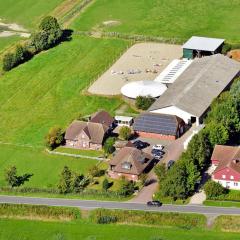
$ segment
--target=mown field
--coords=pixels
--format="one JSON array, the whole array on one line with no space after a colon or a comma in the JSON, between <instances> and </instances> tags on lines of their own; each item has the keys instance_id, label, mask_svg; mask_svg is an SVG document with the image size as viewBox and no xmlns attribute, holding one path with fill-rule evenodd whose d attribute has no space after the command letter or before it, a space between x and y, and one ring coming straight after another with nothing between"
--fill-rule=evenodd
<instances>
[{"instance_id":1,"label":"mown field","mask_svg":"<svg viewBox=\"0 0 240 240\"><path fill-rule=\"evenodd\" d=\"M37 149L27 148L5 145L0 144L0 187L7 186L7 184L4 178L4 170L10 166L16 165L17 169L19 175L26 173L34 174L29 181L24 184L24 187L45 188L56 188L59 181L59 175L65 165L70 167L73 170L80 173L87 173L88 169L99 162L97 160L87 159L74 158L61 156L57 156L46 153L41 149Z\"/></svg>"},{"instance_id":2,"label":"mown field","mask_svg":"<svg viewBox=\"0 0 240 240\"><path fill-rule=\"evenodd\" d=\"M216 0L204 0L200 1L190 0L181 1L177 0L158 0L154 1L150 0L121 0L104 0L100 1L96 1L73 23L72 27L76 30L86 31L91 30L95 30L114 31L124 33L168 37L175 37L183 39L189 38L190 36L195 35L224 38L230 41L240 41L239 30L239 18L240 4L239 0L234 1L224 0L214 1ZM118 21L118 24L111 24L104 27L102 23L106 21Z\"/></svg>"},{"instance_id":3,"label":"mown field","mask_svg":"<svg viewBox=\"0 0 240 240\"><path fill-rule=\"evenodd\" d=\"M26 28L34 29L38 24L41 18L52 12L58 5L64 1L65 0L37 0L39 1L33 0L0 0L0 16L1 20L4 20L4 22L11 23L16 23L22 25Z\"/></svg>"},{"instance_id":4,"label":"mown field","mask_svg":"<svg viewBox=\"0 0 240 240\"><path fill-rule=\"evenodd\" d=\"M221 240L234 240L239 239L239 233L233 233L210 230L200 228L190 230L173 227L152 227L148 226L147 229L143 226L119 225L108 224L104 225L94 224L86 221L64 222L46 222L22 220L16 220L0 219L0 239L3 240L9 239L14 240L25 239L38 240L42 239L49 240L54 240L58 239L65 240L75 240L79 239L90 240L139 240L178 240L182 239L189 240L203 240L201 239L210 240L216 239Z\"/></svg>"},{"instance_id":5,"label":"mown field","mask_svg":"<svg viewBox=\"0 0 240 240\"><path fill-rule=\"evenodd\" d=\"M74 37L72 41L63 43L56 47L35 57L30 61L10 71L0 78L0 138L2 142L21 143L33 145L43 145L45 135L51 126L58 125L65 128L74 119L81 115L90 114L100 109L105 109L112 112L123 102L116 98L111 100L105 97L91 96L84 95L83 92L89 85L100 74L113 63L118 56L127 48L128 43L121 40L115 40L97 39L85 37Z\"/></svg>"}]
</instances>

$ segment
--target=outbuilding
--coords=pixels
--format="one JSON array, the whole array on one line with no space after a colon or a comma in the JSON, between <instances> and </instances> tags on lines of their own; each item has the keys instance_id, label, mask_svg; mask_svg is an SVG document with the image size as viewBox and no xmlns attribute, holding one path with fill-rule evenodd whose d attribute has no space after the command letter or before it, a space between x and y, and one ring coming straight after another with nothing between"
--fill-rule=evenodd
<instances>
[{"instance_id":1,"label":"outbuilding","mask_svg":"<svg viewBox=\"0 0 240 240\"><path fill-rule=\"evenodd\" d=\"M223 45L225 40L223 39L213 38L201 37L195 36L193 36L182 46L183 50L183 57L188 59L192 59L196 57L208 56L211 55L219 53L221 53Z\"/></svg>"}]
</instances>

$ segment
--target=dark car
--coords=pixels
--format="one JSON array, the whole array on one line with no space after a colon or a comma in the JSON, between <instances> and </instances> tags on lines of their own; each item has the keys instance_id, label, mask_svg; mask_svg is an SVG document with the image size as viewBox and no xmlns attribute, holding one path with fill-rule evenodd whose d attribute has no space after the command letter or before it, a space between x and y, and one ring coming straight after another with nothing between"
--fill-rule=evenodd
<instances>
[{"instance_id":1,"label":"dark car","mask_svg":"<svg viewBox=\"0 0 240 240\"><path fill-rule=\"evenodd\" d=\"M136 148L141 150L142 149L146 148L146 147L150 146L150 144L146 142L140 141L142 140L138 140L133 143Z\"/></svg>"},{"instance_id":2,"label":"dark car","mask_svg":"<svg viewBox=\"0 0 240 240\"><path fill-rule=\"evenodd\" d=\"M173 160L169 160L167 164L167 168L169 169L174 165L175 161Z\"/></svg>"},{"instance_id":3,"label":"dark car","mask_svg":"<svg viewBox=\"0 0 240 240\"><path fill-rule=\"evenodd\" d=\"M164 153L163 151L155 149L154 148L151 152L154 158L159 159L161 158Z\"/></svg>"},{"instance_id":4,"label":"dark car","mask_svg":"<svg viewBox=\"0 0 240 240\"><path fill-rule=\"evenodd\" d=\"M148 201L147 204L147 206L152 206L161 207L162 205L163 204L159 201Z\"/></svg>"}]
</instances>

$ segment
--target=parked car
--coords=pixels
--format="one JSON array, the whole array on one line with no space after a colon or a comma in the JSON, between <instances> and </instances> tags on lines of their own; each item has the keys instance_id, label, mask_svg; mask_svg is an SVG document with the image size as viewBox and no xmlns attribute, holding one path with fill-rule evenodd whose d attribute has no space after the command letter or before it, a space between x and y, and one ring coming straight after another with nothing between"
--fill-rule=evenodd
<instances>
[{"instance_id":1,"label":"parked car","mask_svg":"<svg viewBox=\"0 0 240 240\"><path fill-rule=\"evenodd\" d=\"M141 150L142 149L143 149L149 146L150 144L146 142L140 141L142 140L138 140L133 143L136 148Z\"/></svg>"},{"instance_id":2,"label":"parked car","mask_svg":"<svg viewBox=\"0 0 240 240\"><path fill-rule=\"evenodd\" d=\"M160 144L156 144L154 145L153 145L152 149L163 150L164 148L164 146Z\"/></svg>"},{"instance_id":3,"label":"parked car","mask_svg":"<svg viewBox=\"0 0 240 240\"><path fill-rule=\"evenodd\" d=\"M167 169L170 169L175 163L175 161L173 160L169 160L167 164Z\"/></svg>"},{"instance_id":4,"label":"parked car","mask_svg":"<svg viewBox=\"0 0 240 240\"><path fill-rule=\"evenodd\" d=\"M160 207L162 206L162 203L159 201L148 201L147 204L147 206L151 206Z\"/></svg>"},{"instance_id":5,"label":"parked car","mask_svg":"<svg viewBox=\"0 0 240 240\"><path fill-rule=\"evenodd\" d=\"M155 149L154 148L151 152L154 158L159 159L161 158L164 153L163 151Z\"/></svg>"}]
</instances>

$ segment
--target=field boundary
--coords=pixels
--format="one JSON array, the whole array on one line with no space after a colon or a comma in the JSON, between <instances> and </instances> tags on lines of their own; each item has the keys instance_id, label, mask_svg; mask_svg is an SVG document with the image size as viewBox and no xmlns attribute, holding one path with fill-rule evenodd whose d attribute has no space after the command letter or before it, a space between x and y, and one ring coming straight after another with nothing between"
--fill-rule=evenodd
<instances>
[{"instance_id":1,"label":"field boundary","mask_svg":"<svg viewBox=\"0 0 240 240\"><path fill-rule=\"evenodd\" d=\"M67 156L77 158L84 158L96 160L103 161L109 160L107 158L101 157L96 157L85 155L75 154L60 152L55 151L51 151L47 149L46 148L46 152L50 154L57 155Z\"/></svg>"}]
</instances>

